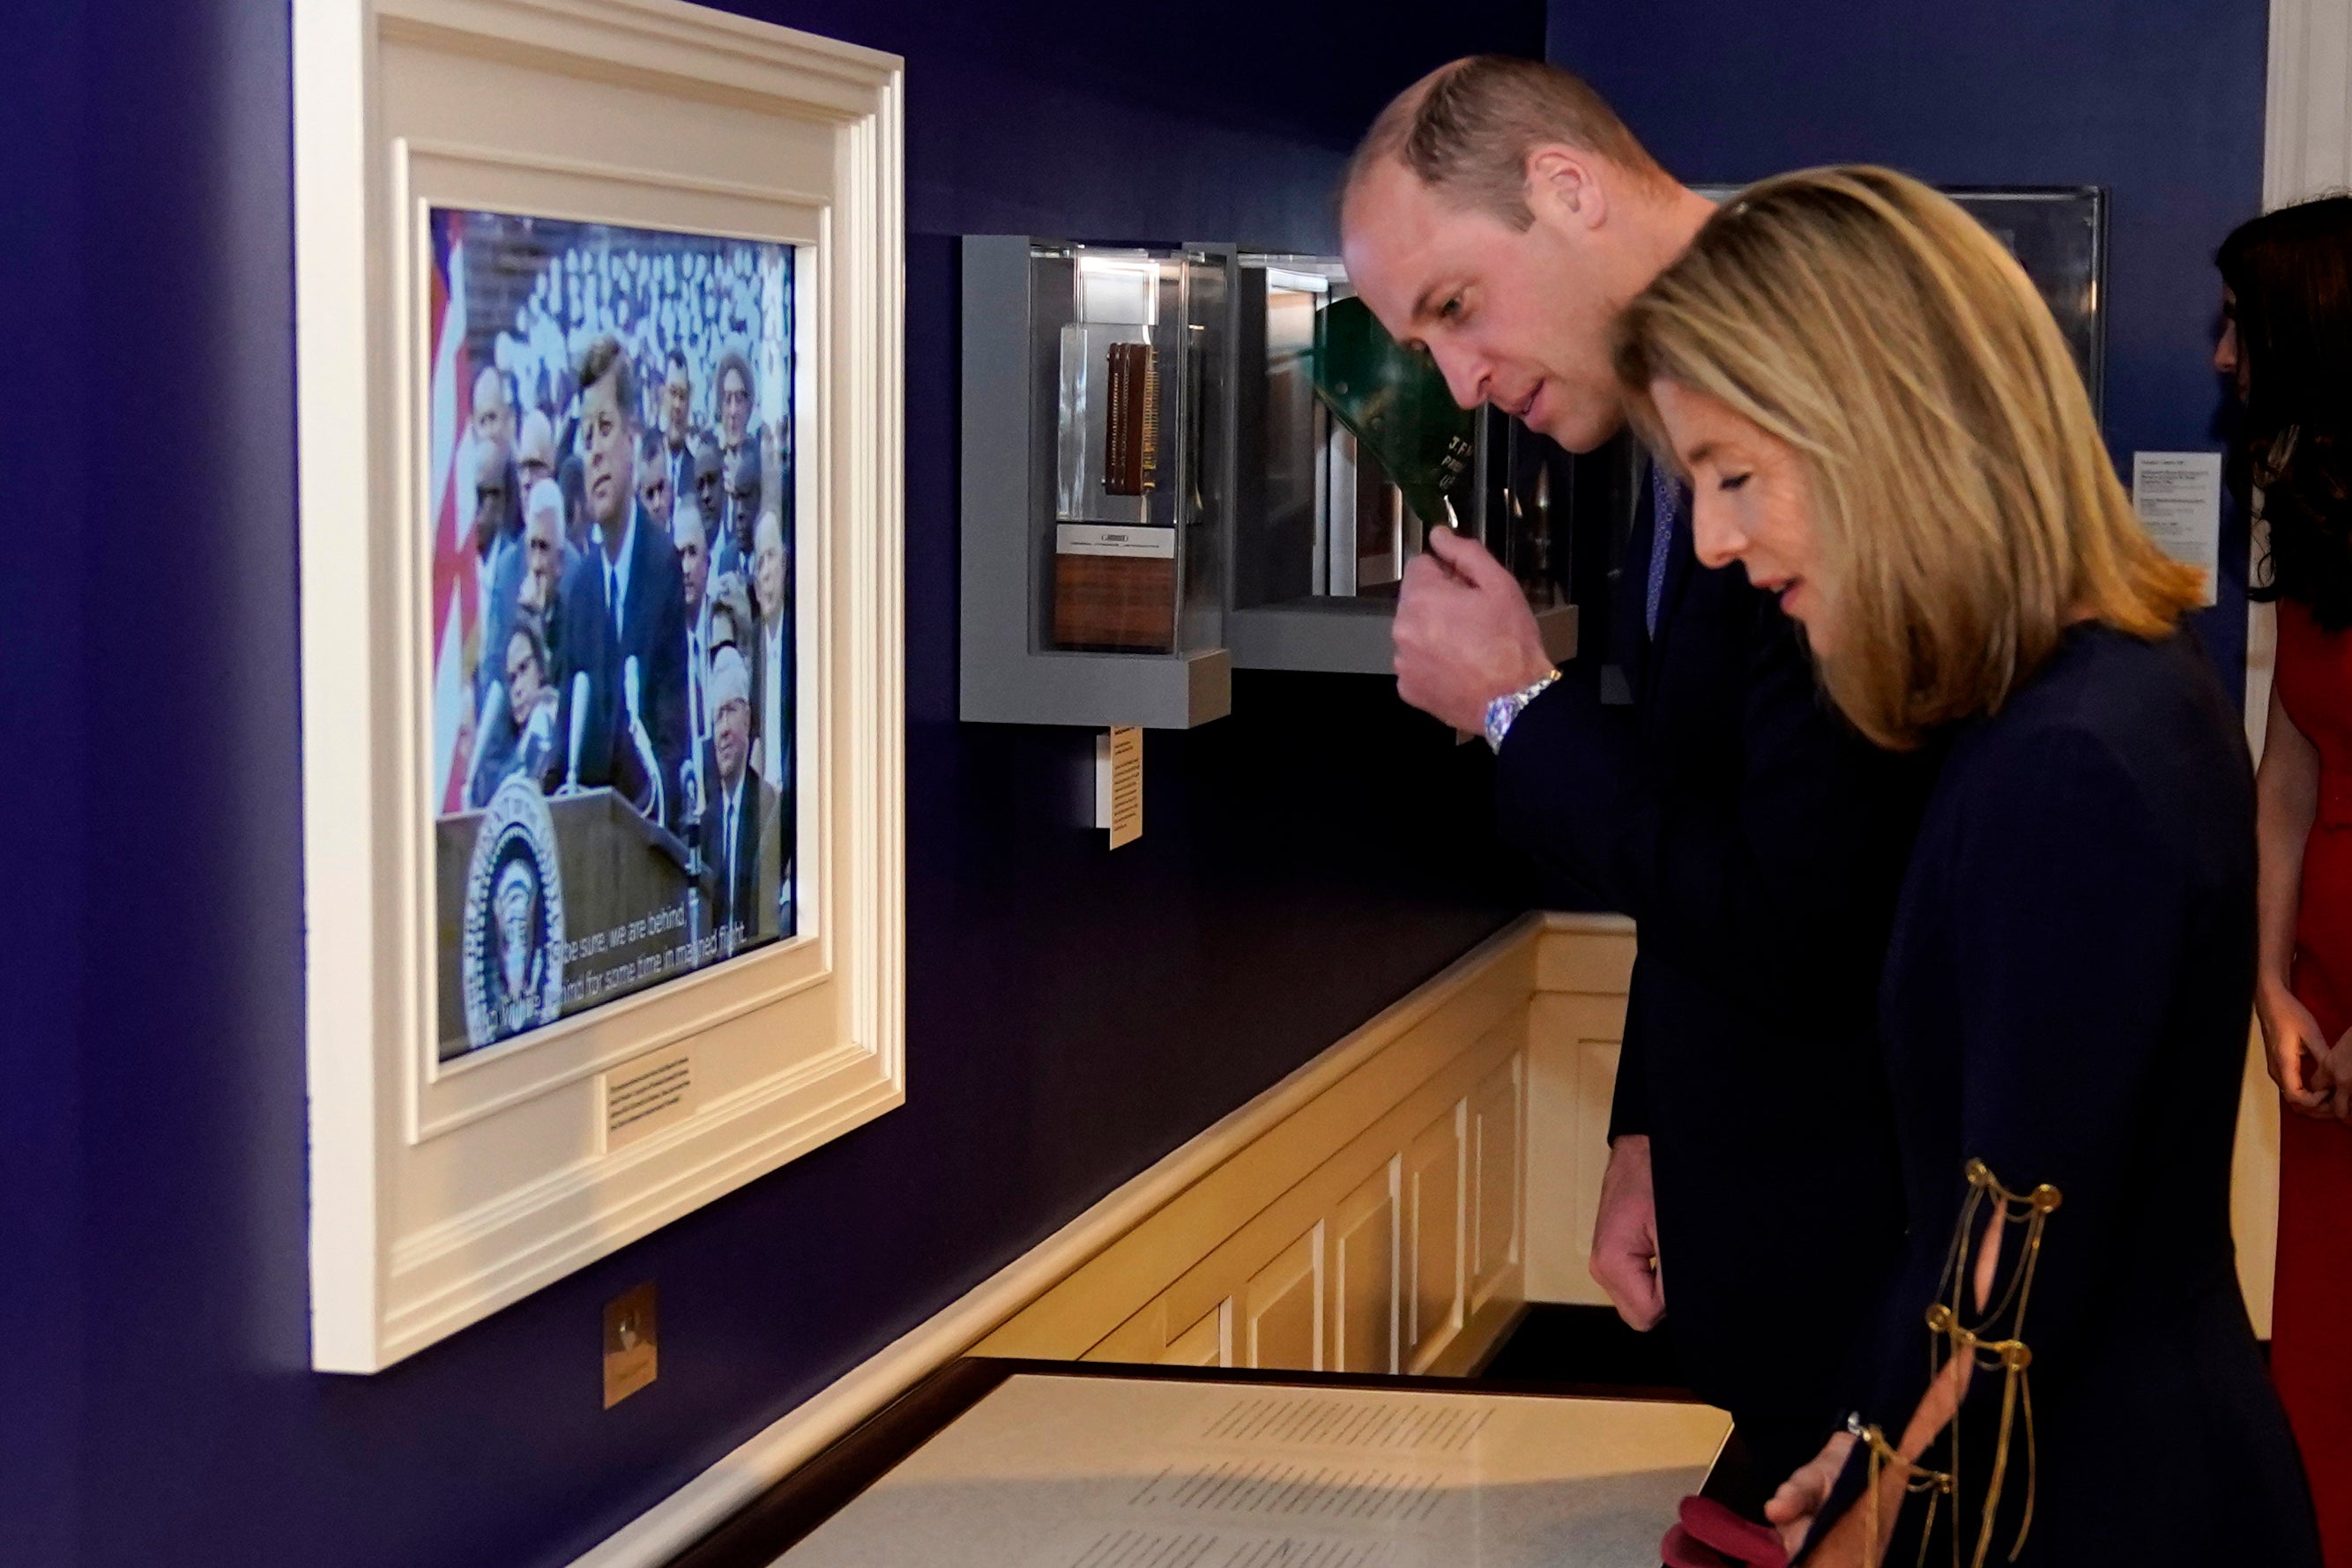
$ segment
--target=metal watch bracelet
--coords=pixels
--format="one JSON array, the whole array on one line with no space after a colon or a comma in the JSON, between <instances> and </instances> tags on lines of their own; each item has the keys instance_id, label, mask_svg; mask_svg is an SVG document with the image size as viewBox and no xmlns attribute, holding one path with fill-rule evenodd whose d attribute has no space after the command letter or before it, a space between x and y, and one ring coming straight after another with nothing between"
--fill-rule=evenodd
<instances>
[{"instance_id":1,"label":"metal watch bracelet","mask_svg":"<svg viewBox=\"0 0 2352 1568\"><path fill-rule=\"evenodd\" d=\"M1486 706L1484 724L1485 737L1491 749L1498 753L1510 727L1521 712L1539 695L1560 677L1556 668L1525 687L1492 699Z\"/></svg>"}]
</instances>

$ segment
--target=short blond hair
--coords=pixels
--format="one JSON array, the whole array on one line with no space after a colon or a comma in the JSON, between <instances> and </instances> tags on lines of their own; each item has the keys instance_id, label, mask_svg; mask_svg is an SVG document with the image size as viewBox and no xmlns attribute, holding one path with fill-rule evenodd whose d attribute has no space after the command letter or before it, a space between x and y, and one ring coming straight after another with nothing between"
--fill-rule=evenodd
<instances>
[{"instance_id":1,"label":"short blond hair","mask_svg":"<svg viewBox=\"0 0 2352 1568\"><path fill-rule=\"evenodd\" d=\"M1577 75L1544 61L1487 54L1460 58L1437 68L1401 92L1377 117L1352 156L1341 185L1341 204L1373 166L1393 158L1424 183L1458 206L1486 211L1522 233L1534 223L1526 193L1528 158L1538 147L1555 143L1601 156L1647 182L1664 183L1668 176L1603 98Z\"/></svg>"},{"instance_id":2,"label":"short blond hair","mask_svg":"<svg viewBox=\"0 0 2352 1568\"><path fill-rule=\"evenodd\" d=\"M2145 640L2165 635L2202 597L2202 573L2163 555L2139 523L2111 464L2070 350L2032 281L1996 239L1946 196L1888 169L1854 166L1801 172L1759 183L1729 200L1622 318L1616 366L1634 423L1665 454L1649 388L1658 379L1714 397L1796 450L1809 476L1820 568L1841 611L1839 648L1816 664L1832 701L1872 740L1893 748L1913 748L1936 727L1996 710L2054 649L2068 622L2086 615Z\"/></svg>"}]
</instances>

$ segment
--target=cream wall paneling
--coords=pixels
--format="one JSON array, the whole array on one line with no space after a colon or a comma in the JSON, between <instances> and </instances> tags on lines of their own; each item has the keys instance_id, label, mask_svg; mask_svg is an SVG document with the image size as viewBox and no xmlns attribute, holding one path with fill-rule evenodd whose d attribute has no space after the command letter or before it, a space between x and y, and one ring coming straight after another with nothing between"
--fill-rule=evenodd
<instances>
[{"instance_id":1,"label":"cream wall paneling","mask_svg":"<svg viewBox=\"0 0 2352 1568\"><path fill-rule=\"evenodd\" d=\"M373 1372L902 1102L902 71L896 57L667 0L296 0L293 19L313 1348L321 1370ZM439 204L785 243L795 247L795 467L799 587L800 928L795 936L474 1054L438 1062L426 624L429 620L427 209ZM689 1048L698 1094L691 1113L617 1149L604 1145L603 1075L653 1048Z\"/></svg>"},{"instance_id":2,"label":"cream wall paneling","mask_svg":"<svg viewBox=\"0 0 2352 1568\"><path fill-rule=\"evenodd\" d=\"M1471 1367L1518 1312L1526 1219L1548 1201L1520 1170L1503 1179L1508 1147L1529 1148L1522 1058L1538 988L1593 987L1623 971L1633 927L1617 916L1528 915L1277 1084L1118 1187L1026 1254L778 1420L573 1564L573 1568L656 1568L940 1365L967 1352L1065 1359L1121 1355L1165 1364L1240 1366L1252 1356L1244 1314L1256 1310L1260 1354L1349 1371L1398 1369L1414 1281L1402 1251L1405 1151L1431 1129L1461 1128L1468 1143L1454 1225L1469 1253L1423 1252L1442 1270L1467 1270L1469 1305L1428 1369L1443 1373Z\"/></svg>"},{"instance_id":3,"label":"cream wall paneling","mask_svg":"<svg viewBox=\"0 0 2352 1568\"><path fill-rule=\"evenodd\" d=\"M1289 1368L1458 1373L1478 1364L1529 1300L1537 1226L1562 1227L1549 1212L1560 1200L1532 1179L1528 1161L1542 1139L1530 1115L1531 1053L1544 1045L1536 1023L1550 988L1584 988L1599 1018L1622 1015L1632 926L1618 916L1533 916L1416 995L1414 1015L1385 1014L1342 1048L1361 1057L1327 1088L1071 1273L978 1346L986 1354L1135 1361Z\"/></svg>"},{"instance_id":4,"label":"cream wall paneling","mask_svg":"<svg viewBox=\"0 0 2352 1568\"><path fill-rule=\"evenodd\" d=\"M2273 0L2269 7L2268 67L2266 83L2263 202L2267 209L2323 192L2352 186L2352 0Z\"/></svg>"}]
</instances>

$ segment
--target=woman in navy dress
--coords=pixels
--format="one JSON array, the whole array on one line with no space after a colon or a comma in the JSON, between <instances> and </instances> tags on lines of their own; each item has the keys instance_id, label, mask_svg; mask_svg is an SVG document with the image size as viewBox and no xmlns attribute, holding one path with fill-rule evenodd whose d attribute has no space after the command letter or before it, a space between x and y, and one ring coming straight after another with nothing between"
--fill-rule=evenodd
<instances>
[{"instance_id":1,"label":"woman in navy dress","mask_svg":"<svg viewBox=\"0 0 2352 1568\"><path fill-rule=\"evenodd\" d=\"M2068 349L2031 282L1993 237L1940 195L1890 171L1851 167L1769 180L1729 202L1628 312L1619 367L1648 433L1693 483L1697 553L1711 566L1736 559L1803 625L1828 699L1881 746L1935 748L1942 765L1906 875L1881 991L1883 1051L1902 1159L1908 1239L1854 1379L1851 1414L1767 1511L1794 1553L1811 1563L2097 1563L2317 1566L2310 1503L2237 1290L2228 1211L2232 1131L2253 986L2255 858L2251 772L2234 713L2179 620L2202 596L2199 574L2163 557L2137 525L2112 468Z\"/></svg>"}]
</instances>

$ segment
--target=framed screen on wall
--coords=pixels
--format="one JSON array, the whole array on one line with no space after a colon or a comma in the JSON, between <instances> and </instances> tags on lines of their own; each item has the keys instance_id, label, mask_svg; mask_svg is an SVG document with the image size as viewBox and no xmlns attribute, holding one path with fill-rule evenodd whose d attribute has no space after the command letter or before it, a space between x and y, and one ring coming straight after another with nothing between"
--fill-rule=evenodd
<instances>
[{"instance_id":1,"label":"framed screen on wall","mask_svg":"<svg viewBox=\"0 0 2352 1568\"><path fill-rule=\"evenodd\" d=\"M321 1370L373 1372L903 1102L902 69L894 57L665 0L322 0L296 8L297 277L313 1352Z\"/></svg>"}]
</instances>

